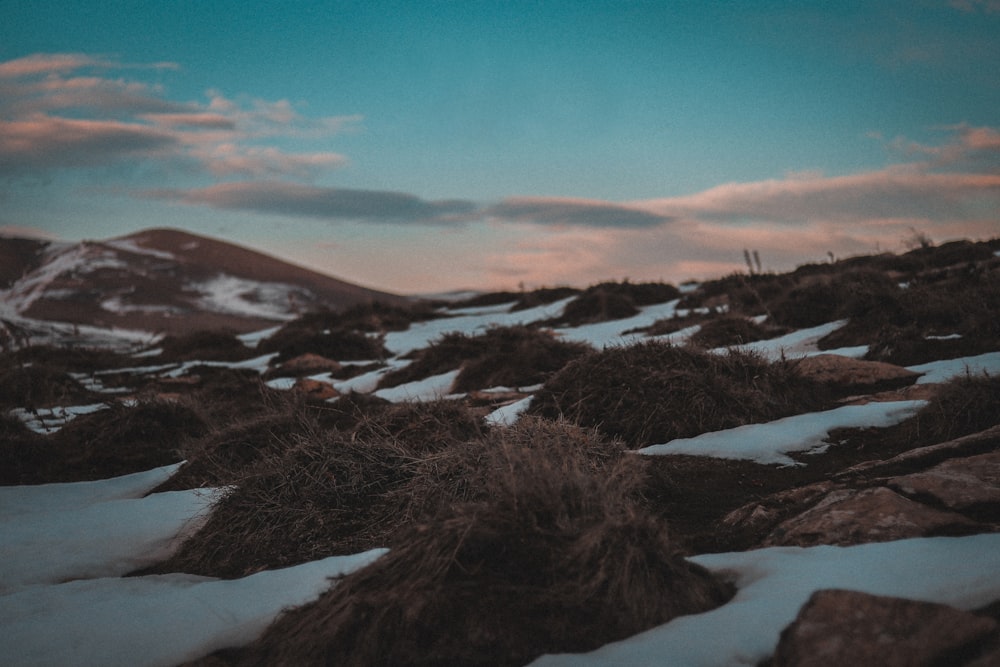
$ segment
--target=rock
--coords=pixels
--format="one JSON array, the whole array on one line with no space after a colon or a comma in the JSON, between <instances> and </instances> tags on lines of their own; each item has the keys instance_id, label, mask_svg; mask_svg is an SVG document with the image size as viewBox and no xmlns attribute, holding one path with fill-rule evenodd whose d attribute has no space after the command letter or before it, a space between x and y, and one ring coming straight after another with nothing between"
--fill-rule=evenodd
<instances>
[{"instance_id":1,"label":"rock","mask_svg":"<svg viewBox=\"0 0 1000 667\"><path fill-rule=\"evenodd\" d=\"M781 523L763 542L763 546L812 546L823 544L844 546L966 531L978 524L958 514L938 510L905 498L883 486L859 491L847 489L832 492L811 509Z\"/></svg>"},{"instance_id":2,"label":"rock","mask_svg":"<svg viewBox=\"0 0 1000 667\"><path fill-rule=\"evenodd\" d=\"M815 592L800 611L795 621L783 631L771 663L773 667L809 667L855 665L877 665L881 667L903 667L968 664L973 660L984 659L982 648L998 632L998 624L993 619L961 611L945 605L879 596L845 590L824 590Z\"/></svg>"},{"instance_id":3,"label":"rock","mask_svg":"<svg viewBox=\"0 0 1000 667\"><path fill-rule=\"evenodd\" d=\"M329 383L307 378L301 378L292 386L295 390L303 392L310 398L320 400L325 400L339 396L339 392Z\"/></svg>"},{"instance_id":4,"label":"rock","mask_svg":"<svg viewBox=\"0 0 1000 667\"><path fill-rule=\"evenodd\" d=\"M949 459L978 454L994 450L1000 447L1000 423L978 433L971 434L949 441L906 451L887 460L864 462L851 467L835 475L835 477L850 477L875 474L881 469L897 467L905 467L911 470L930 466Z\"/></svg>"},{"instance_id":5,"label":"rock","mask_svg":"<svg viewBox=\"0 0 1000 667\"><path fill-rule=\"evenodd\" d=\"M914 383L920 374L896 365L881 362L860 360L833 354L821 354L801 359L796 362L796 370L802 376L830 386L839 392L856 393L870 393L874 391L906 386Z\"/></svg>"},{"instance_id":6,"label":"rock","mask_svg":"<svg viewBox=\"0 0 1000 667\"><path fill-rule=\"evenodd\" d=\"M1000 450L989 453L970 457L948 460L926 471L894 478L888 481L889 486L909 495L920 495L931 496L948 508L959 510L965 509L978 505L1000 503Z\"/></svg>"},{"instance_id":7,"label":"rock","mask_svg":"<svg viewBox=\"0 0 1000 667\"><path fill-rule=\"evenodd\" d=\"M754 528L763 526L785 513L790 506L804 506L814 503L836 488L835 483L824 481L779 492L735 509L721 519L722 525L735 527Z\"/></svg>"},{"instance_id":8,"label":"rock","mask_svg":"<svg viewBox=\"0 0 1000 667\"><path fill-rule=\"evenodd\" d=\"M342 369L342 365L336 361L317 354L309 353L305 353L289 360L281 364L277 369L280 373L294 375L302 375L327 372L337 372Z\"/></svg>"}]
</instances>

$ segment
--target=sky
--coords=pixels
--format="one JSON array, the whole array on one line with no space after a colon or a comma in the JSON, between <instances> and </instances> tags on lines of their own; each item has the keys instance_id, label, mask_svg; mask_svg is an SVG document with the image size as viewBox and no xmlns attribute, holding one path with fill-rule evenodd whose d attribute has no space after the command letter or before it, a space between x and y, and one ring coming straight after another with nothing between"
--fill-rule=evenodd
<instances>
[{"instance_id":1,"label":"sky","mask_svg":"<svg viewBox=\"0 0 1000 667\"><path fill-rule=\"evenodd\" d=\"M173 227L236 242L365 286L405 293L589 284L622 279L679 282L744 270L743 249L757 250L766 271L859 254L904 250L921 240L984 239L1000 235L1000 6L999 0L891 0L875 2L596 2L256 2L89 2L0 0L0 233L73 241L116 237L151 227Z\"/></svg>"}]
</instances>

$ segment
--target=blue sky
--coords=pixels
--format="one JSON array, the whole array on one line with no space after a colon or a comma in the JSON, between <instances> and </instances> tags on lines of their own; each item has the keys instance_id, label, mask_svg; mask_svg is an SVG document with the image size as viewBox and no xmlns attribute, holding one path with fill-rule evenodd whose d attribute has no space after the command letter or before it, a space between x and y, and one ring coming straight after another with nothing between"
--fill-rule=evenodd
<instances>
[{"instance_id":1,"label":"blue sky","mask_svg":"<svg viewBox=\"0 0 1000 667\"><path fill-rule=\"evenodd\" d=\"M112 237L152 226L172 226L236 241L363 284L402 292L588 283L615 278L680 280L716 276L742 267L742 248L758 249L766 267L781 270L834 256L899 249L917 232L937 240L992 237L1000 232L1000 6L996 0L910 0L906 2L214 2L0 2L0 230L69 239Z\"/></svg>"}]
</instances>

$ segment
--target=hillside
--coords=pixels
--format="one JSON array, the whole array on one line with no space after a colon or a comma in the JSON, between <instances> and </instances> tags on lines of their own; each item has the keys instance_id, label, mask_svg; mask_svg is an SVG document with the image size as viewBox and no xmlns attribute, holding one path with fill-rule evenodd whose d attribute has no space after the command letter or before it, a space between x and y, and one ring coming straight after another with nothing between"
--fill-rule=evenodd
<instances>
[{"instance_id":1,"label":"hillside","mask_svg":"<svg viewBox=\"0 0 1000 667\"><path fill-rule=\"evenodd\" d=\"M4 664L375 665L627 665L996 664L1000 659L1000 243L997 238L799 267L794 272L736 274L695 285L626 282L486 295L442 303L368 302L340 310L306 313L251 333L199 331L134 342L132 348L30 346L0 353L0 603L0 659ZM190 240L157 233L114 243L176 258ZM211 246L204 247L190 266L210 264Z\"/></svg>"},{"instance_id":2,"label":"hillside","mask_svg":"<svg viewBox=\"0 0 1000 667\"><path fill-rule=\"evenodd\" d=\"M405 303L405 298L369 289L311 271L237 245L177 230L154 229L115 239L74 243L49 243L13 238L0 238L0 259L5 260L0 278L0 315L9 336L58 336L58 330L46 322L159 334L222 328L244 333L294 318L299 314L321 308L337 310L375 300L391 303Z\"/></svg>"}]
</instances>

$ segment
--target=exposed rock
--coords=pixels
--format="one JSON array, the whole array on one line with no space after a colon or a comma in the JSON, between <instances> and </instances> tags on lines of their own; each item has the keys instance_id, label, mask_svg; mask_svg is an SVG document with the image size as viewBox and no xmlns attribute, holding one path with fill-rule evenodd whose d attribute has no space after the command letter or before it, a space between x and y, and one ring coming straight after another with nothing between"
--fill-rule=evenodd
<instances>
[{"instance_id":1,"label":"exposed rock","mask_svg":"<svg viewBox=\"0 0 1000 667\"><path fill-rule=\"evenodd\" d=\"M925 495L933 497L947 507L959 510L985 504L1000 503L1000 450L989 453L970 457L948 460L926 471L895 478L888 481L891 487L909 495Z\"/></svg>"},{"instance_id":2,"label":"exposed rock","mask_svg":"<svg viewBox=\"0 0 1000 667\"><path fill-rule=\"evenodd\" d=\"M294 385L295 390L303 392L310 398L320 400L325 400L339 396L339 392L329 383L307 378L300 378Z\"/></svg>"},{"instance_id":3,"label":"exposed rock","mask_svg":"<svg viewBox=\"0 0 1000 667\"><path fill-rule=\"evenodd\" d=\"M814 593L800 611L796 620L783 631L772 662L773 667L808 667L854 665L878 665L882 667L906 667L940 665L965 665L984 658L983 647L997 634L998 624L993 619L958 610L945 605L872 595L845 590L825 590Z\"/></svg>"},{"instance_id":4,"label":"exposed rock","mask_svg":"<svg viewBox=\"0 0 1000 667\"><path fill-rule=\"evenodd\" d=\"M967 456L995 450L1000 446L1000 425L996 425L980 432L964 436L939 444L909 450L887 460L861 463L851 467L837 474L836 477L854 476L876 472L880 469L905 466L911 469L918 468L961 456Z\"/></svg>"},{"instance_id":5,"label":"exposed rock","mask_svg":"<svg viewBox=\"0 0 1000 667\"><path fill-rule=\"evenodd\" d=\"M836 488L835 483L824 481L775 493L757 502L750 503L734 510L721 519L721 523L726 526L749 528L758 528L775 521L789 506L805 506L813 503Z\"/></svg>"},{"instance_id":6,"label":"exposed rock","mask_svg":"<svg viewBox=\"0 0 1000 667\"><path fill-rule=\"evenodd\" d=\"M277 371L284 374L297 375L302 375L326 372L337 372L341 370L342 366L339 362L313 353L305 353L283 363L278 367Z\"/></svg>"},{"instance_id":7,"label":"exposed rock","mask_svg":"<svg viewBox=\"0 0 1000 667\"><path fill-rule=\"evenodd\" d=\"M796 362L796 369L803 376L829 386L838 391L851 393L870 392L904 386L911 384L918 378L919 374L899 366L882 362L860 360L833 354L821 354L801 359Z\"/></svg>"},{"instance_id":8,"label":"exposed rock","mask_svg":"<svg viewBox=\"0 0 1000 667\"><path fill-rule=\"evenodd\" d=\"M977 524L959 514L937 510L905 498L884 487L879 487L858 491L847 489L832 492L813 508L780 524L764 541L763 546L810 546L826 544L843 546L967 531Z\"/></svg>"}]
</instances>

